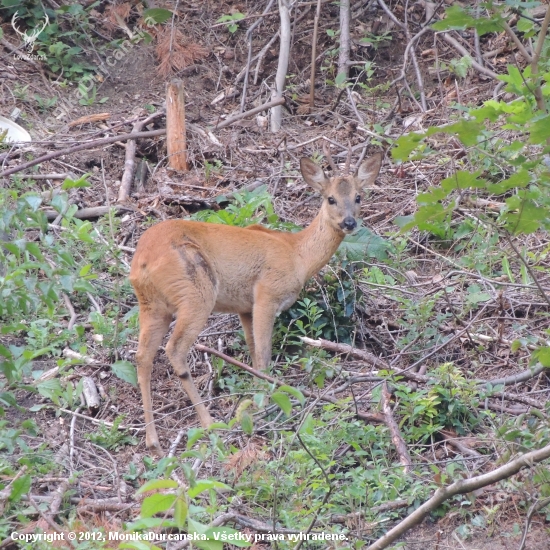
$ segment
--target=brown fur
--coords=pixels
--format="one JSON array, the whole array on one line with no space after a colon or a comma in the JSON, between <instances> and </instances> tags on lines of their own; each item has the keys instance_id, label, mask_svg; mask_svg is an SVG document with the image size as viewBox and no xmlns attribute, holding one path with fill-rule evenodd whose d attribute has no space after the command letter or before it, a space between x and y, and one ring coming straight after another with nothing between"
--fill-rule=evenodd
<instances>
[{"instance_id":1,"label":"brown fur","mask_svg":"<svg viewBox=\"0 0 550 550\"><path fill-rule=\"evenodd\" d=\"M136 359L145 415L147 447L161 453L153 418L150 387L153 359L174 315L177 324L165 350L204 427L210 426L212 420L191 378L187 364L187 353L213 311L239 314L254 367L259 370L267 370L270 361L272 332L276 315L293 304L306 281L326 264L337 249L345 235L355 229L348 226L360 216L360 204L355 201L363 187L373 183L380 169L382 155L376 155L362 163L356 176L327 178L321 169L308 159L301 159L301 170L306 182L320 192L324 199L319 212L308 228L296 233L274 231L258 225L245 228L192 221L168 220L149 228L140 239L131 267L130 278L140 305L140 334Z\"/></svg>"}]
</instances>

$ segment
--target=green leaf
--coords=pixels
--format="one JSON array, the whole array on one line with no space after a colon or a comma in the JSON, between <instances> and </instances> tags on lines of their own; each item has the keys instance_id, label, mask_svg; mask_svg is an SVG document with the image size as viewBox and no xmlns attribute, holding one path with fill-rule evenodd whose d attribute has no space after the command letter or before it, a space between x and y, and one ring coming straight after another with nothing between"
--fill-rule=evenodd
<instances>
[{"instance_id":1,"label":"green leaf","mask_svg":"<svg viewBox=\"0 0 550 550\"><path fill-rule=\"evenodd\" d=\"M542 347L535 350L532 355L532 359L541 363L545 367L550 367L550 347Z\"/></svg>"},{"instance_id":2,"label":"green leaf","mask_svg":"<svg viewBox=\"0 0 550 550\"><path fill-rule=\"evenodd\" d=\"M175 503L174 510L174 519L178 528L181 530L185 527L185 523L187 519L188 511L188 507L187 500L183 497L178 497Z\"/></svg>"},{"instance_id":3,"label":"green leaf","mask_svg":"<svg viewBox=\"0 0 550 550\"><path fill-rule=\"evenodd\" d=\"M499 32L503 31L501 14L495 13L490 16L477 19L471 16L464 8L457 5L454 5L445 9L445 18L432 24L432 28L437 31L454 30L461 30L469 28L475 28L480 36L490 32Z\"/></svg>"},{"instance_id":4,"label":"green leaf","mask_svg":"<svg viewBox=\"0 0 550 550\"><path fill-rule=\"evenodd\" d=\"M511 189L518 188L524 188L531 182L531 175L527 170L520 168L517 172L513 174L507 179L501 181L495 184L487 184L486 188L489 194L500 195L506 193Z\"/></svg>"},{"instance_id":5,"label":"green leaf","mask_svg":"<svg viewBox=\"0 0 550 550\"><path fill-rule=\"evenodd\" d=\"M409 133L398 138L391 152L392 156L395 160L409 160L411 153L421 145L422 140L425 138L425 134L413 133Z\"/></svg>"},{"instance_id":6,"label":"green leaf","mask_svg":"<svg viewBox=\"0 0 550 550\"><path fill-rule=\"evenodd\" d=\"M89 221L84 221L78 228L77 233L77 237L82 241L87 243L91 243L91 244L95 242L94 238L89 234L94 229L92 225Z\"/></svg>"},{"instance_id":7,"label":"green leaf","mask_svg":"<svg viewBox=\"0 0 550 550\"><path fill-rule=\"evenodd\" d=\"M43 260L43 255L38 244L33 242L27 242L25 246L25 249L33 255L39 260Z\"/></svg>"},{"instance_id":8,"label":"green leaf","mask_svg":"<svg viewBox=\"0 0 550 550\"><path fill-rule=\"evenodd\" d=\"M254 430L254 427L252 415L246 411L243 411L240 417L240 421L241 427L246 434L248 435L252 435Z\"/></svg>"},{"instance_id":9,"label":"green leaf","mask_svg":"<svg viewBox=\"0 0 550 550\"><path fill-rule=\"evenodd\" d=\"M136 370L133 364L128 361L124 360L119 360L111 365L111 368L114 374L119 378L133 385L133 386L137 386L137 375Z\"/></svg>"},{"instance_id":10,"label":"green leaf","mask_svg":"<svg viewBox=\"0 0 550 550\"><path fill-rule=\"evenodd\" d=\"M161 479L152 480L147 482L136 491L136 494L141 494L153 490L166 489L170 488L174 489L178 488L178 484L175 480Z\"/></svg>"},{"instance_id":11,"label":"green leaf","mask_svg":"<svg viewBox=\"0 0 550 550\"><path fill-rule=\"evenodd\" d=\"M36 211L42 203L42 197L37 195L29 194L28 194L23 197L25 201L31 209L32 211Z\"/></svg>"},{"instance_id":12,"label":"green leaf","mask_svg":"<svg viewBox=\"0 0 550 550\"><path fill-rule=\"evenodd\" d=\"M12 393L8 392L1 392L0 395L0 403L8 407L12 406L16 407L17 405L17 401L15 397Z\"/></svg>"},{"instance_id":13,"label":"green leaf","mask_svg":"<svg viewBox=\"0 0 550 550\"><path fill-rule=\"evenodd\" d=\"M290 416L292 411L292 405L289 397L287 394L280 392L276 392L270 397L283 411L286 416Z\"/></svg>"},{"instance_id":14,"label":"green leaf","mask_svg":"<svg viewBox=\"0 0 550 550\"><path fill-rule=\"evenodd\" d=\"M502 260L502 267L503 271L507 276L510 281L510 282L514 283L515 281L509 263L508 259L505 255Z\"/></svg>"},{"instance_id":15,"label":"green leaf","mask_svg":"<svg viewBox=\"0 0 550 550\"><path fill-rule=\"evenodd\" d=\"M188 430L187 435L187 443L186 448L189 449L193 446L195 442L202 438L205 432L204 428L192 428Z\"/></svg>"},{"instance_id":16,"label":"green leaf","mask_svg":"<svg viewBox=\"0 0 550 550\"><path fill-rule=\"evenodd\" d=\"M77 180L73 180L69 178L65 179L62 184L61 188L64 190L75 188L84 188L92 186L87 179L90 174L86 173Z\"/></svg>"},{"instance_id":17,"label":"green leaf","mask_svg":"<svg viewBox=\"0 0 550 550\"><path fill-rule=\"evenodd\" d=\"M176 494L171 494L157 493L145 498L142 503L141 510L141 517L151 517L156 514L170 509L173 505L176 499Z\"/></svg>"},{"instance_id":18,"label":"green leaf","mask_svg":"<svg viewBox=\"0 0 550 550\"><path fill-rule=\"evenodd\" d=\"M92 264L86 264L81 268L79 272L79 276L83 277L87 275L90 271L92 267Z\"/></svg>"},{"instance_id":19,"label":"green leaf","mask_svg":"<svg viewBox=\"0 0 550 550\"><path fill-rule=\"evenodd\" d=\"M367 228L361 228L352 235L347 235L342 242L338 250L345 255L351 260L360 260L366 257L373 257L379 260L387 259L387 253L391 248L391 244L385 239L377 235Z\"/></svg>"},{"instance_id":20,"label":"green leaf","mask_svg":"<svg viewBox=\"0 0 550 550\"><path fill-rule=\"evenodd\" d=\"M335 83L337 86L341 86L345 83L347 79L346 74L342 72L343 73L338 73L335 79Z\"/></svg>"},{"instance_id":21,"label":"green leaf","mask_svg":"<svg viewBox=\"0 0 550 550\"><path fill-rule=\"evenodd\" d=\"M167 9L161 8L152 8L143 11L143 17L147 25L157 24L161 24L167 21L172 18L173 12Z\"/></svg>"},{"instance_id":22,"label":"green leaf","mask_svg":"<svg viewBox=\"0 0 550 550\"><path fill-rule=\"evenodd\" d=\"M189 488L187 492L190 498L194 498L204 491L212 489L217 489L232 490L232 488L224 483L213 480L201 480L196 483L194 487Z\"/></svg>"},{"instance_id":23,"label":"green leaf","mask_svg":"<svg viewBox=\"0 0 550 550\"><path fill-rule=\"evenodd\" d=\"M487 184L486 180L478 178L482 171L476 171L474 174L466 171L457 171L451 176L441 181L441 186L445 191L449 192L455 189L485 188Z\"/></svg>"},{"instance_id":24,"label":"green leaf","mask_svg":"<svg viewBox=\"0 0 550 550\"><path fill-rule=\"evenodd\" d=\"M62 393L62 388L59 380L54 378L44 381L40 383L36 386L39 393L43 396L53 400Z\"/></svg>"},{"instance_id":25,"label":"green leaf","mask_svg":"<svg viewBox=\"0 0 550 550\"><path fill-rule=\"evenodd\" d=\"M536 205L532 200L524 199L517 212L508 212L503 215L506 222L506 228L513 234L528 234L537 231L541 226L541 222L547 218L548 213L546 208ZM507 204L513 204L515 197L506 200Z\"/></svg>"},{"instance_id":26,"label":"green leaf","mask_svg":"<svg viewBox=\"0 0 550 550\"><path fill-rule=\"evenodd\" d=\"M427 137L437 133L457 134L462 143L467 146L477 145L478 137L483 129L483 125L475 120L467 119L462 119L450 125L435 127L431 127L426 133Z\"/></svg>"},{"instance_id":27,"label":"green leaf","mask_svg":"<svg viewBox=\"0 0 550 550\"><path fill-rule=\"evenodd\" d=\"M529 129L530 133L529 141L530 143L541 144L545 142L550 136L550 115L548 115L534 122Z\"/></svg>"},{"instance_id":28,"label":"green leaf","mask_svg":"<svg viewBox=\"0 0 550 550\"><path fill-rule=\"evenodd\" d=\"M279 391L288 393L293 396L299 401L302 406L304 406L306 399L302 392L296 388L292 387L288 385L283 385L279 387Z\"/></svg>"},{"instance_id":29,"label":"green leaf","mask_svg":"<svg viewBox=\"0 0 550 550\"><path fill-rule=\"evenodd\" d=\"M23 495L28 494L30 490L31 484L31 476L27 474L21 476L14 481L11 486L11 490L8 499L12 502L19 502Z\"/></svg>"},{"instance_id":30,"label":"green leaf","mask_svg":"<svg viewBox=\"0 0 550 550\"><path fill-rule=\"evenodd\" d=\"M302 424L300 428L300 433L304 433L310 435L312 435L314 432L315 421L313 415L310 413L308 413Z\"/></svg>"}]
</instances>

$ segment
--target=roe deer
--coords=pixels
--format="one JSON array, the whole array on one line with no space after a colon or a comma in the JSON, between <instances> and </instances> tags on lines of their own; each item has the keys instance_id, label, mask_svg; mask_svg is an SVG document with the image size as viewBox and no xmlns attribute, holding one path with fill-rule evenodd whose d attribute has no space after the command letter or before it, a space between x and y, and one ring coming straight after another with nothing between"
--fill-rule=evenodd
<instances>
[{"instance_id":1,"label":"roe deer","mask_svg":"<svg viewBox=\"0 0 550 550\"><path fill-rule=\"evenodd\" d=\"M213 421L192 380L187 363L187 354L212 312L238 313L254 368L262 371L267 369L271 358L272 332L276 316L294 303L306 281L327 263L345 236L356 229L361 206L361 190L376 180L382 161L382 154L377 154L361 163L355 175L326 177L322 169L309 159L301 158L300 165L304 180L322 195L323 201L319 212L308 228L296 233L274 231L255 224L245 228L194 221L168 220L151 227L140 237L131 266L130 278L139 302L140 335L136 359L146 425L146 446L159 455L161 451L154 422L150 390L151 371L155 355L175 314L175 327L166 347L166 353L184 389L195 408L203 427L208 427Z\"/></svg>"}]
</instances>

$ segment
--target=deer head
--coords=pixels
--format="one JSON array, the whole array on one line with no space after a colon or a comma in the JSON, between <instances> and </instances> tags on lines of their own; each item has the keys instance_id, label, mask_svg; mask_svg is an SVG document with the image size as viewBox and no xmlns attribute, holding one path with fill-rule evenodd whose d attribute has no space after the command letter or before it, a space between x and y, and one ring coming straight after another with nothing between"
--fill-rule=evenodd
<instances>
[{"instance_id":1,"label":"deer head","mask_svg":"<svg viewBox=\"0 0 550 550\"><path fill-rule=\"evenodd\" d=\"M38 26L31 30L23 31L19 30L16 25L16 21L19 19L18 15L18 11L16 11L12 18L12 26L16 32L16 33L20 35L23 41L25 47L28 49L29 53L32 52L33 46L37 38L49 23L49 18L46 12L45 17L43 24Z\"/></svg>"}]
</instances>

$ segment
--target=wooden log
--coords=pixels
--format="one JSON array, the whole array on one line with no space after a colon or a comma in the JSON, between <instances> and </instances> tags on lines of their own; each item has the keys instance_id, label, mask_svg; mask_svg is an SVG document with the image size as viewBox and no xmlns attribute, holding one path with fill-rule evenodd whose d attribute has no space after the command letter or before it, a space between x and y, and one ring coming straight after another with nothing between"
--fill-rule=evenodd
<instances>
[{"instance_id":1,"label":"wooden log","mask_svg":"<svg viewBox=\"0 0 550 550\"><path fill-rule=\"evenodd\" d=\"M173 169L181 171L188 171L187 160L186 134L185 121L185 107L183 82L179 79L174 79L167 85L166 107L167 105L167 149L169 166Z\"/></svg>"},{"instance_id":2,"label":"wooden log","mask_svg":"<svg viewBox=\"0 0 550 550\"><path fill-rule=\"evenodd\" d=\"M100 399L98 391L96 387L95 383L91 377L85 376L82 377L83 387L83 392L86 404L90 412L96 413L99 409L100 403Z\"/></svg>"}]
</instances>

